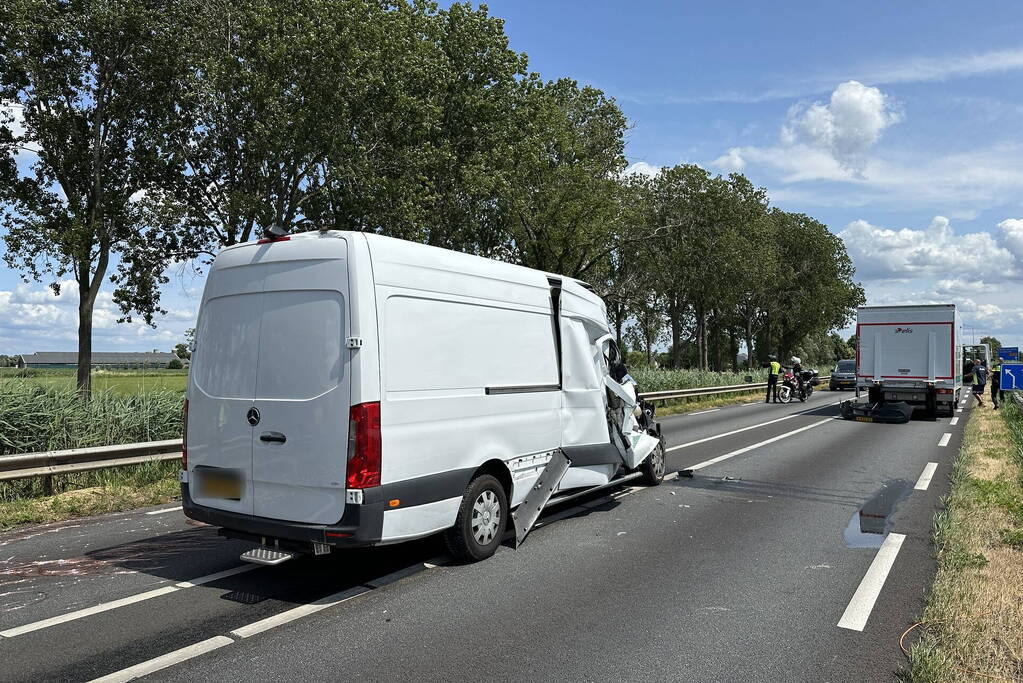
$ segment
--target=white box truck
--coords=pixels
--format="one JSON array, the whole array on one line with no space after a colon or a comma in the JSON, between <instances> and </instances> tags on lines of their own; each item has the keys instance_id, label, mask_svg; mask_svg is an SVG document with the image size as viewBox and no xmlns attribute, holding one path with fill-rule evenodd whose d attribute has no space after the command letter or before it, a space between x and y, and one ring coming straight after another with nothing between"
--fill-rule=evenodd
<instances>
[{"instance_id":1,"label":"white box truck","mask_svg":"<svg viewBox=\"0 0 1023 683\"><path fill-rule=\"evenodd\" d=\"M187 393L182 497L186 516L221 527L221 534L261 544L247 559L272 564L302 552L327 553L332 546L361 546L400 542L444 531L451 550L463 560L483 559L495 551L511 518L520 539L555 491L602 486L626 476L657 484L664 473L664 444L651 412L642 412L608 326L604 304L584 283L520 266L372 234L321 230L227 247L215 258L202 297Z\"/></svg>"},{"instance_id":2,"label":"white box truck","mask_svg":"<svg viewBox=\"0 0 1023 683\"><path fill-rule=\"evenodd\" d=\"M857 392L867 391L870 403L903 402L926 409L931 416L942 414L951 416L962 385L962 351L956 340L959 319L955 304L936 305L882 306L859 307L857 318Z\"/></svg>"}]
</instances>

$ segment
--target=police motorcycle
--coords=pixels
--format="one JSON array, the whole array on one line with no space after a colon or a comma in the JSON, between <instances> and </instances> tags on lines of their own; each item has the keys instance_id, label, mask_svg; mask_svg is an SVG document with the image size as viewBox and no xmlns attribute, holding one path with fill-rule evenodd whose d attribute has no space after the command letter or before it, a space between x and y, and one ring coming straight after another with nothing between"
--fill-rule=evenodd
<instances>
[{"instance_id":1,"label":"police motorcycle","mask_svg":"<svg viewBox=\"0 0 1023 683\"><path fill-rule=\"evenodd\" d=\"M793 356L790 360L793 368L786 368L779 381L778 390L778 400L783 403L789 403L794 399L804 402L812 395L816 381L816 371L802 369L800 357Z\"/></svg>"}]
</instances>

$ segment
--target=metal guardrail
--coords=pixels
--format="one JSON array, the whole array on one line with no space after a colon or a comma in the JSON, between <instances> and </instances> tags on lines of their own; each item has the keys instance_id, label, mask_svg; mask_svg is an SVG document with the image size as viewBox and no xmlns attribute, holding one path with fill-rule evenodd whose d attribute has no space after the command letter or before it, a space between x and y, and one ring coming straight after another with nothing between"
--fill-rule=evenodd
<instances>
[{"instance_id":1,"label":"metal guardrail","mask_svg":"<svg viewBox=\"0 0 1023 683\"><path fill-rule=\"evenodd\" d=\"M0 482L31 477L87 471L147 462L180 459L182 451L182 439L167 440L130 444L84 448L6 456L0 456Z\"/></svg>"},{"instance_id":2,"label":"metal guardrail","mask_svg":"<svg viewBox=\"0 0 1023 683\"><path fill-rule=\"evenodd\" d=\"M73 473L155 461L173 460L181 457L182 441L178 439L160 441L65 450L6 456L0 456L0 481L6 481L41 476ZM767 382L724 386L639 393L641 399L652 401L713 395L766 389Z\"/></svg>"},{"instance_id":3,"label":"metal guardrail","mask_svg":"<svg viewBox=\"0 0 1023 683\"><path fill-rule=\"evenodd\" d=\"M767 389L767 382L760 383L748 383L737 385L662 391L640 393L637 397L648 401L667 400L680 398L706 396L718 394Z\"/></svg>"}]
</instances>

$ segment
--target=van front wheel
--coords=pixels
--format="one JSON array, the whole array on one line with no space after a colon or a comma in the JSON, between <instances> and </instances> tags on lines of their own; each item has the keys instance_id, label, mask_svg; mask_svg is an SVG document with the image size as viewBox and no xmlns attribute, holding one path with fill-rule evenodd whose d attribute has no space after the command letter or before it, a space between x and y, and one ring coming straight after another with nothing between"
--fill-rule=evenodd
<instances>
[{"instance_id":1,"label":"van front wheel","mask_svg":"<svg viewBox=\"0 0 1023 683\"><path fill-rule=\"evenodd\" d=\"M463 497L454 526L445 532L445 541L449 550L457 559L468 562L480 561L493 555L500 544L507 524L508 514L508 502L507 495L502 485L493 475L481 474L471 481Z\"/></svg>"},{"instance_id":2,"label":"van front wheel","mask_svg":"<svg viewBox=\"0 0 1023 683\"><path fill-rule=\"evenodd\" d=\"M663 438L657 446L648 456L640 466L639 470L642 474L641 480L644 485L651 486L655 486L661 483L663 479L665 471L665 451Z\"/></svg>"}]
</instances>

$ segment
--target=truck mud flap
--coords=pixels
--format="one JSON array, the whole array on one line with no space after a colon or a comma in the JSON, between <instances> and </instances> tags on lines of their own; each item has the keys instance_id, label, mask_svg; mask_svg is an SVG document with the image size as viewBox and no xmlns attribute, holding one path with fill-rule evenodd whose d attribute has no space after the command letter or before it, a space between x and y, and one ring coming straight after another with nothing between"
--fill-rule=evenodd
<instances>
[{"instance_id":1,"label":"truck mud flap","mask_svg":"<svg viewBox=\"0 0 1023 683\"><path fill-rule=\"evenodd\" d=\"M913 412L913 407L904 402L882 403L861 403L850 400L841 402L841 414L844 419L865 422L873 422L899 424L910 422Z\"/></svg>"}]
</instances>

